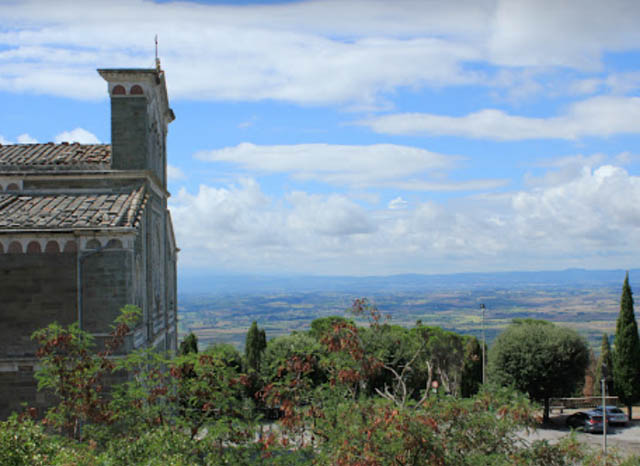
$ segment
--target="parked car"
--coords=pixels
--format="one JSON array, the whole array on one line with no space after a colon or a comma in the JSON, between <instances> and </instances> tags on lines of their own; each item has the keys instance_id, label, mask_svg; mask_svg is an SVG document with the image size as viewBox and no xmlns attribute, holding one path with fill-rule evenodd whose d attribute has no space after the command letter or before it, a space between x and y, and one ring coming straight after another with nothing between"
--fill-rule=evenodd
<instances>
[{"instance_id":1,"label":"parked car","mask_svg":"<svg viewBox=\"0 0 640 466\"><path fill-rule=\"evenodd\" d=\"M580 429L590 433L601 433L603 430L603 421L602 412L598 412L594 410L582 411L569 416L566 421L567 425L568 426L575 429Z\"/></svg>"},{"instance_id":2,"label":"parked car","mask_svg":"<svg viewBox=\"0 0 640 466\"><path fill-rule=\"evenodd\" d=\"M628 418L626 414L619 408L615 406L606 405L606 414L607 422L611 424L615 424L624 425L628 422ZM597 412L602 416L602 406L597 406L593 411Z\"/></svg>"}]
</instances>

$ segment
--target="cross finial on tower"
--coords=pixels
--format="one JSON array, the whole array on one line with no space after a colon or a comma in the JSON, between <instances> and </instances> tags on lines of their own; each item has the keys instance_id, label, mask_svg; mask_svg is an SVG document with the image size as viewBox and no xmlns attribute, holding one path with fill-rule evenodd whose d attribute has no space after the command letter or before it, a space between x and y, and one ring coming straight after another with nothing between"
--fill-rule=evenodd
<instances>
[{"instance_id":1,"label":"cross finial on tower","mask_svg":"<svg viewBox=\"0 0 640 466\"><path fill-rule=\"evenodd\" d=\"M158 51L158 36L156 33L155 38L155 61L156 69L158 72L161 71L160 58L159 60Z\"/></svg>"}]
</instances>

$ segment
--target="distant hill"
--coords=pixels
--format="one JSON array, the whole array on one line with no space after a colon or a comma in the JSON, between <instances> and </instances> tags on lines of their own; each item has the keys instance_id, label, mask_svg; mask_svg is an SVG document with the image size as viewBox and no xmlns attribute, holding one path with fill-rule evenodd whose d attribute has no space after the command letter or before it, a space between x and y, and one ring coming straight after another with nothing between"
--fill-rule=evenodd
<instances>
[{"instance_id":1,"label":"distant hill","mask_svg":"<svg viewBox=\"0 0 640 466\"><path fill-rule=\"evenodd\" d=\"M559 271L523 271L483 273L435 274L408 274L384 276L289 276L243 275L218 275L199 270L189 269L179 271L179 284L178 289L180 294L259 293L271 293L342 292L358 294L389 292L431 291L440 290L464 290L542 287L552 289L559 287L579 288L621 286L625 275L625 270L598 270L570 269ZM640 276L640 269L630 269L630 282L633 288L634 279Z\"/></svg>"}]
</instances>

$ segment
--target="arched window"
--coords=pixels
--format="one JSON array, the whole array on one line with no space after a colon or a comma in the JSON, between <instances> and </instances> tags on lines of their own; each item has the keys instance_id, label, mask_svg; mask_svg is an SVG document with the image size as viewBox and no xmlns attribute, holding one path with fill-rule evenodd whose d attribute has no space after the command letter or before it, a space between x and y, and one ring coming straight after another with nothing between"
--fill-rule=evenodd
<instances>
[{"instance_id":1,"label":"arched window","mask_svg":"<svg viewBox=\"0 0 640 466\"><path fill-rule=\"evenodd\" d=\"M126 91L123 85L117 85L113 87L112 91L112 95L126 95Z\"/></svg>"},{"instance_id":2,"label":"arched window","mask_svg":"<svg viewBox=\"0 0 640 466\"><path fill-rule=\"evenodd\" d=\"M122 242L118 239L112 239L110 240L109 240L106 246L107 249L121 249L124 247L123 246Z\"/></svg>"},{"instance_id":3,"label":"arched window","mask_svg":"<svg viewBox=\"0 0 640 466\"><path fill-rule=\"evenodd\" d=\"M27 247L27 254L37 254L42 252L42 250L39 242L35 241L30 241Z\"/></svg>"},{"instance_id":4,"label":"arched window","mask_svg":"<svg viewBox=\"0 0 640 466\"><path fill-rule=\"evenodd\" d=\"M18 191L19 189L19 188L18 184L14 183L12 183L8 185L6 189L8 191Z\"/></svg>"},{"instance_id":5,"label":"arched window","mask_svg":"<svg viewBox=\"0 0 640 466\"><path fill-rule=\"evenodd\" d=\"M86 244L86 249L98 249L101 247L101 243L96 239L90 239Z\"/></svg>"},{"instance_id":6,"label":"arched window","mask_svg":"<svg viewBox=\"0 0 640 466\"><path fill-rule=\"evenodd\" d=\"M63 252L68 253L72 253L77 252L78 247L77 246L77 242L74 240L69 240L65 243L64 247Z\"/></svg>"},{"instance_id":7,"label":"arched window","mask_svg":"<svg viewBox=\"0 0 640 466\"><path fill-rule=\"evenodd\" d=\"M45 247L45 253L60 253L60 247L57 241L53 240L49 240L51 241L48 241Z\"/></svg>"},{"instance_id":8,"label":"arched window","mask_svg":"<svg viewBox=\"0 0 640 466\"><path fill-rule=\"evenodd\" d=\"M22 253L22 246L20 242L18 241L12 241L9 245L7 252L11 254L18 254Z\"/></svg>"},{"instance_id":9,"label":"arched window","mask_svg":"<svg viewBox=\"0 0 640 466\"><path fill-rule=\"evenodd\" d=\"M130 95L144 95L143 90L141 86L136 84L137 85L133 85L130 90Z\"/></svg>"}]
</instances>

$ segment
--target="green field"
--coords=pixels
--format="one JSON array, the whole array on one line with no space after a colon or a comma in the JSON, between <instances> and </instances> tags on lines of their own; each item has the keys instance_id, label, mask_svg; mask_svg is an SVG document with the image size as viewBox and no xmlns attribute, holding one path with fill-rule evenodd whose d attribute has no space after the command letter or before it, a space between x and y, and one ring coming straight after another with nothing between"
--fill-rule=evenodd
<instances>
[{"instance_id":1,"label":"green field","mask_svg":"<svg viewBox=\"0 0 640 466\"><path fill-rule=\"evenodd\" d=\"M369 293L365 296L341 292L271 293L232 293L190 294L180 296L179 313L179 327L180 337L191 330L197 335L203 347L216 342L228 342L242 349L246 331L254 319L265 329L269 338L299 330L306 330L313 319L333 315L348 315L348 310L354 298L367 297L385 314L389 314L392 323L411 327L419 320L428 325L435 325L464 334L481 335L481 321L480 302L486 305L486 337L490 342L513 318L528 318L543 319L573 328L585 336L591 346L598 351L603 332L614 333L619 304L619 291L611 287L579 289L557 287L524 287L517 289L441 290L425 292Z\"/></svg>"}]
</instances>

